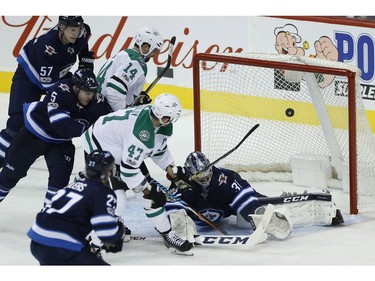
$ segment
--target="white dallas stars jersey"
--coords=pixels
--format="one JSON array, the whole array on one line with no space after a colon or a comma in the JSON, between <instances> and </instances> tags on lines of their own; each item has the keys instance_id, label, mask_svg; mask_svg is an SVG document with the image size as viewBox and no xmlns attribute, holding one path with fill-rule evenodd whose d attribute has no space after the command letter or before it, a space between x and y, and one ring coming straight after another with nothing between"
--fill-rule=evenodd
<instances>
[{"instance_id":1,"label":"white dallas stars jersey","mask_svg":"<svg viewBox=\"0 0 375 281\"><path fill-rule=\"evenodd\" d=\"M164 170L174 162L173 158L167 146L167 139L172 135L173 129L172 122L166 126L154 129L150 115L151 105L142 105L144 106L133 107L121 110L102 116L81 136L81 140L84 150L88 153L96 149L105 150L111 152L115 159L115 163L121 166L121 177L131 190L141 184L145 179L139 168L141 164L146 158L151 157L155 164Z\"/></svg>"},{"instance_id":2,"label":"white dallas stars jersey","mask_svg":"<svg viewBox=\"0 0 375 281\"><path fill-rule=\"evenodd\" d=\"M143 89L144 84L146 83L147 67L146 63L141 55L137 51L130 49L120 51L120 52L108 60L101 68L97 76L97 79L99 83L98 91L107 98L108 103L113 111L125 108L130 105Z\"/></svg>"}]
</instances>

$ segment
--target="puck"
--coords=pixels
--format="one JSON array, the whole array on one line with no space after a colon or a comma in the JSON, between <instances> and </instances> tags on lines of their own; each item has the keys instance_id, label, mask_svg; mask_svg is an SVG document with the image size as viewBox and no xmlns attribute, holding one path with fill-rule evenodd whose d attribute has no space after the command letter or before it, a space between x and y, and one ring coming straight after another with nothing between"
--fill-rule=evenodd
<instances>
[{"instance_id":1,"label":"puck","mask_svg":"<svg viewBox=\"0 0 375 281\"><path fill-rule=\"evenodd\" d=\"M291 108L287 108L285 112L285 113L287 117L291 117L294 116L294 110Z\"/></svg>"}]
</instances>

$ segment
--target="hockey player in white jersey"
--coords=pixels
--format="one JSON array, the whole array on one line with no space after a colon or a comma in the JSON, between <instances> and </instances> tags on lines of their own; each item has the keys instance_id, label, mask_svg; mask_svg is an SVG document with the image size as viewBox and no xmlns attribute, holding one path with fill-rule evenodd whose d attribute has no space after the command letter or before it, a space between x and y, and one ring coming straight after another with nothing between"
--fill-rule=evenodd
<instances>
[{"instance_id":1,"label":"hockey player in white jersey","mask_svg":"<svg viewBox=\"0 0 375 281\"><path fill-rule=\"evenodd\" d=\"M154 163L169 174L172 178L176 177L172 169L174 165L174 160L167 146L167 141L173 131L173 124L180 117L182 109L178 98L170 94L162 94L157 96L153 105L143 105L120 110L101 117L81 136L83 148L88 153L96 149L109 151L115 158L115 163L120 166L121 180L126 183L129 189L133 190L143 207L147 216L164 239L165 244L173 253L191 255L193 244L177 236L172 229L164 207L166 200L164 193L158 190L156 184L149 183L141 170L141 165L146 158L150 157ZM118 196L118 208L121 208L121 198L127 199L120 195L122 190L115 191ZM122 213L117 208L117 213Z\"/></svg>"},{"instance_id":2,"label":"hockey player in white jersey","mask_svg":"<svg viewBox=\"0 0 375 281\"><path fill-rule=\"evenodd\" d=\"M114 111L125 108L131 105L149 104L151 100L147 94L141 93L146 82L147 68L147 62L156 54L160 51L164 43L163 39L158 31L151 27L146 26L139 29L136 34L134 40L134 48L121 51L107 61L98 72L97 79L99 83L99 92L106 97L111 108Z\"/></svg>"}]
</instances>

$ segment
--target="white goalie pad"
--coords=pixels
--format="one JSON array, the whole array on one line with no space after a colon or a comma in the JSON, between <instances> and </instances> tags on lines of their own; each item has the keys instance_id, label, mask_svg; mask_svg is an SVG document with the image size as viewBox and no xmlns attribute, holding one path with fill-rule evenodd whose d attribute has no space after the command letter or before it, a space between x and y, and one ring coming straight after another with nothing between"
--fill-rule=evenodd
<instances>
[{"instance_id":1,"label":"white goalie pad","mask_svg":"<svg viewBox=\"0 0 375 281\"><path fill-rule=\"evenodd\" d=\"M292 232L293 226L288 209L286 208L282 208L276 209L275 205L269 204L261 210L265 212L262 214L255 214L251 216L256 226L256 232L260 229L271 236L277 238L275 239L283 240L289 237Z\"/></svg>"},{"instance_id":2,"label":"white goalie pad","mask_svg":"<svg viewBox=\"0 0 375 281\"><path fill-rule=\"evenodd\" d=\"M289 210L293 224L296 226L316 225L324 226L328 226L332 224L332 220L336 215L336 206L334 202L330 201L326 201L312 200L313 201L299 202L281 205L274 205L277 207L287 207Z\"/></svg>"},{"instance_id":3,"label":"white goalie pad","mask_svg":"<svg viewBox=\"0 0 375 281\"><path fill-rule=\"evenodd\" d=\"M309 225L328 226L332 224L332 220L336 215L336 206L334 202L330 201L310 200L312 201L305 201L289 203L281 204L274 204L275 208L286 208L290 215L291 221L294 227L300 227ZM251 227L250 223L244 219L239 214L237 217L237 226L240 228L247 228ZM265 206L259 207L264 208Z\"/></svg>"},{"instance_id":4,"label":"white goalie pad","mask_svg":"<svg viewBox=\"0 0 375 281\"><path fill-rule=\"evenodd\" d=\"M188 240L190 243L194 243L195 241L194 235L198 234L197 233L195 224L193 220L189 217L184 209L183 209L178 210L178 211L170 213L169 216L172 230L174 230L179 237L184 240Z\"/></svg>"}]
</instances>

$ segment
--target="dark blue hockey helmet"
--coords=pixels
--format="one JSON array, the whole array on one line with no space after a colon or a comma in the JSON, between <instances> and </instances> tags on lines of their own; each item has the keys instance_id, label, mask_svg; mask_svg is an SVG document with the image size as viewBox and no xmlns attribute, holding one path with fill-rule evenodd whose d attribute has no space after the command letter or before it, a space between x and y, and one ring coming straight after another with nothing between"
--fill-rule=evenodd
<instances>
[{"instance_id":1,"label":"dark blue hockey helmet","mask_svg":"<svg viewBox=\"0 0 375 281\"><path fill-rule=\"evenodd\" d=\"M77 86L79 90L82 90L90 92L95 92L97 91L98 83L95 75L91 69L78 69L74 74L72 78L73 82L73 84Z\"/></svg>"},{"instance_id":2,"label":"dark blue hockey helmet","mask_svg":"<svg viewBox=\"0 0 375 281\"><path fill-rule=\"evenodd\" d=\"M79 27L83 27L84 20L83 20L82 16L59 16L58 22L66 26Z\"/></svg>"},{"instance_id":3,"label":"dark blue hockey helmet","mask_svg":"<svg viewBox=\"0 0 375 281\"><path fill-rule=\"evenodd\" d=\"M104 180L108 179L111 175L109 175L109 172L111 172L113 176L115 173L115 160L111 153L107 151L94 150L87 156L86 160L85 173L87 177L88 178L95 179Z\"/></svg>"},{"instance_id":4,"label":"dark blue hockey helmet","mask_svg":"<svg viewBox=\"0 0 375 281\"><path fill-rule=\"evenodd\" d=\"M184 166L187 173L192 179L194 181L200 185L203 189L206 189L209 184L210 184L213 172L212 171L212 166L206 171L200 173L203 169L207 167L210 163L209 159L203 153L199 151L195 151L195 152L190 153L186 159Z\"/></svg>"}]
</instances>

